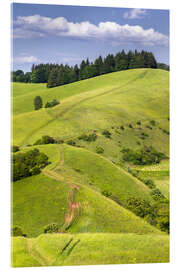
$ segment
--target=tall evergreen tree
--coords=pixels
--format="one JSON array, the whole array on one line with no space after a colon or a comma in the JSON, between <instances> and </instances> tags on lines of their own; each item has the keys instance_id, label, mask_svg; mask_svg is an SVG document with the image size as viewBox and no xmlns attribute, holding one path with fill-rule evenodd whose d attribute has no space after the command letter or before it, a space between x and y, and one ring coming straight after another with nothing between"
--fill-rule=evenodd
<instances>
[{"instance_id":1,"label":"tall evergreen tree","mask_svg":"<svg viewBox=\"0 0 180 270\"><path fill-rule=\"evenodd\" d=\"M40 96L36 96L34 100L34 106L35 110L37 110L41 109L43 105L42 98Z\"/></svg>"}]
</instances>

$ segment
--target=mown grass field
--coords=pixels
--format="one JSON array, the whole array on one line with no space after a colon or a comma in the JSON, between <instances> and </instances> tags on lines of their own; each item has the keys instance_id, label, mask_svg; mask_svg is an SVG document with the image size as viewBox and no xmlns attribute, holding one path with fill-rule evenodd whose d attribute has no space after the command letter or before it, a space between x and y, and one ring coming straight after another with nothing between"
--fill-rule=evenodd
<instances>
[{"instance_id":1,"label":"mown grass field","mask_svg":"<svg viewBox=\"0 0 180 270\"><path fill-rule=\"evenodd\" d=\"M95 234L87 233L81 234L68 234L60 235L56 234L48 235L42 235L34 239L25 239L21 237L13 237L13 243L14 249L12 250L13 264L14 267L23 266L43 266L76 265L121 264L150 263L154 263L169 262L169 242L168 240L169 236L165 235L156 235L118 234L98 233Z\"/></svg>"},{"instance_id":2,"label":"mown grass field","mask_svg":"<svg viewBox=\"0 0 180 270\"><path fill-rule=\"evenodd\" d=\"M24 152L34 148L38 149L49 157L50 164L42 170L41 174L23 179L12 184L12 210L13 226L21 227L27 238L19 237L13 237L13 250L12 259L14 267L23 266L73 265L168 262L169 258L169 236L133 213L126 209L126 201L132 197L144 199L150 203L153 202L149 187L130 173L129 168L133 171L138 171L138 176L144 179L151 179L168 199L169 192L169 73L163 70L143 69L131 70L112 73L86 80L55 88L47 89L45 84L33 84L13 83L12 90L13 116L12 121L13 127L12 144L20 146L20 152ZM151 146L166 155L167 159L156 165L150 166L137 166L123 162L122 157L122 149L128 148L139 152L144 146ZM43 98L43 104L55 98L62 102L53 108L34 110L33 105L33 98L39 95ZM33 145L42 135L47 135L64 140L63 144ZM45 226L52 223L57 223L61 233L51 234L43 234ZM91 142L80 140L79 135L97 134L97 139ZM103 195L103 191L107 191L120 200L120 204ZM110 132L110 139L103 135L104 129ZM97 147L103 148L102 154L97 153ZM73 141L75 146L68 145L69 140ZM147 134L145 138L141 138L143 133ZM154 120L154 125L150 122Z\"/></svg>"}]
</instances>

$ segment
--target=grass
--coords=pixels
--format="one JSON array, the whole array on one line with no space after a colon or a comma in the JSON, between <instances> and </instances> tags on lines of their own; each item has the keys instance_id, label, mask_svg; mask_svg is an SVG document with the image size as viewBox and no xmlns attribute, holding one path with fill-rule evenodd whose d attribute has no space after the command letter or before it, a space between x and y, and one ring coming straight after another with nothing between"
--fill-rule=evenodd
<instances>
[{"instance_id":1,"label":"grass","mask_svg":"<svg viewBox=\"0 0 180 270\"><path fill-rule=\"evenodd\" d=\"M144 166L133 166L133 170L137 170L138 172L138 177L142 178L143 179L149 179L153 180L153 181L157 187L163 194L165 196L168 198L169 198L169 160L162 160L160 163L160 164Z\"/></svg>"},{"instance_id":2,"label":"grass","mask_svg":"<svg viewBox=\"0 0 180 270\"><path fill-rule=\"evenodd\" d=\"M35 147L47 155L51 163L38 175L21 180L13 183L12 194L12 208L13 226L20 226L28 238L13 237L13 266L17 267L26 266L75 265L169 262L169 238L167 234L158 230L141 218L136 216L125 208L127 199L132 196L152 201L149 188L136 178L126 171L129 167L133 170L138 170L141 177L145 179L152 179L165 196L168 197L169 191L169 160L164 160L159 165L145 166L134 166L122 162L122 149L127 147L137 152L145 146L151 146L157 150L169 156L169 119L169 72L155 69L134 69L112 73L51 89L47 89L45 84L35 84L13 83L12 88L13 118L13 129L12 144L20 146L20 151L26 151ZM51 223L57 223L62 229L71 208L70 201L70 194L75 194L73 202L79 204L79 211L77 217L73 219L65 233L43 235L44 226ZM60 100L61 104L51 108L34 111L33 104L34 96L41 96L44 104L48 101L54 99ZM29 146L44 135L48 135L66 141L61 145L43 145ZM96 132L97 138L93 143L77 139L82 135L88 135ZM108 191L120 199L122 206L102 195L102 191ZM106 138L103 134L104 129L111 133L110 138ZM99 146L105 150L100 154L95 153ZM67 145L68 140L75 142L76 147ZM142 133L148 134L147 138L142 138ZM153 119L156 125L151 124ZM141 124L137 124L140 120Z\"/></svg>"},{"instance_id":3,"label":"grass","mask_svg":"<svg viewBox=\"0 0 180 270\"><path fill-rule=\"evenodd\" d=\"M63 139L69 139L76 138L84 133L92 132L92 130L96 130L100 133L105 129L109 130L112 126L119 127L123 124L126 128L130 122L133 126L139 120L143 122L155 119L163 121L167 121L168 113L168 72L162 70L140 69L113 73L104 75L99 77L48 90L53 98L53 93L58 92L59 94L64 91L68 92L69 97L64 97L60 105L54 107L49 109L42 109L38 111L33 111L14 116L13 122L14 124L14 143L19 145L24 144L33 143L43 135L57 136ZM149 130L150 136L146 141L161 150L168 152L168 135L164 133L156 127L151 131ZM138 129L136 133L126 129L127 130L120 132L124 135L118 135L114 130L112 138L117 142L112 149L116 149L118 140L124 140L132 145L139 139ZM23 100L18 106L18 108L28 108L23 96ZM76 87L81 90L74 92ZM45 90L41 90L45 95L47 94ZM28 96L27 102L31 102ZM28 122L28 129L25 128ZM145 76L142 78L142 73Z\"/></svg>"},{"instance_id":4,"label":"grass","mask_svg":"<svg viewBox=\"0 0 180 270\"><path fill-rule=\"evenodd\" d=\"M64 153L64 164L71 168L76 172L80 172L80 178L76 180L81 184L89 185L87 184L91 181L94 183L90 186L100 193L105 190L112 192L112 194L117 196L125 204L126 199L131 196L135 196L149 200L151 199L149 194L149 190L146 186L126 172L121 168L118 167L105 158L91 152L87 150L66 145L63 145Z\"/></svg>"},{"instance_id":5,"label":"grass","mask_svg":"<svg viewBox=\"0 0 180 270\"><path fill-rule=\"evenodd\" d=\"M114 74L114 73L108 75L104 75L74 83L58 87L51 89L46 88L46 84L37 84L13 83L12 86L13 108L13 115L26 112L34 111L33 103L34 97L38 95L42 97L44 104L48 101L54 98L60 100L60 101L72 96L90 91L103 89L110 90L116 86L121 86L131 80L127 72L123 72L123 74L119 73ZM119 80L113 80L117 75Z\"/></svg>"},{"instance_id":6,"label":"grass","mask_svg":"<svg viewBox=\"0 0 180 270\"><path fill-rule=\"evenodd\" d=\"M21 150L23 152L36 147L41 151L48 155L51 164L44 169L44 172L51 172L49 177L42 174L24 179L13 183L13 224L22 228L23 232L30 237L34 237L42 233L45 225L52 223L57 223L61 228L64 222L65 213L67 210L67 196L70 191L69 183L74 183L80 187L76 195L76 201L81 203L81 213L76 220L67 231L75 233L80 232L118 232L153 233L160 233L160 231L150 225L146 222L113 201L101 195L101 190L108 189L112 190L115 195L124 200L130 196L137 196L151 200L148 188L131 176L105 159L96 154L90 153L89 151L65 145L36 145L38 146L27 147ZM93 186L88 184L90 179L93 180Z\"/></svg>"},{"instance_id":7,"label":"grass","mask_svg":"<svg viewBox=\"0 0 180 270\"><path fill-rule=\"evenodd\" d=\"M29 237L34 237L44 232L44 226L45 226L51 223L56 223L60 226L62 226L64 222L64 218L66 210L66 195L69 190L69 186L65 183L56 181L47 177L42 174L23 179L14 183L13 182L12 195L13 195L12 202L12 210L13 226L17 226L22 228L23 232Z\"/></svg>"},{"instance_id":8,"label":"grass","mask_svg":"<svg viewBox=\"0 0 180 270\"><path fill-rule=\"evenodd\" d=\"M35 239L26 239L19 237L13 237L13 244L14 247L12 251L14 259L13 266L16 267L20 267L27 266L26 261L22 260L25 256L31 259L31 265L36 266L41 266L86 265L111 264L117 264L152 263L156 263L169 262L169 237L166 235L151 235L123 234L109 234L100 233L96 234L84 233L75 235L65 234L60 235L58 234L42 235ZM17 248L21 242L25 245L28 240L33 247L28 251L26 247L23 250L23 257Z\"/></svg>"}]
</instances>

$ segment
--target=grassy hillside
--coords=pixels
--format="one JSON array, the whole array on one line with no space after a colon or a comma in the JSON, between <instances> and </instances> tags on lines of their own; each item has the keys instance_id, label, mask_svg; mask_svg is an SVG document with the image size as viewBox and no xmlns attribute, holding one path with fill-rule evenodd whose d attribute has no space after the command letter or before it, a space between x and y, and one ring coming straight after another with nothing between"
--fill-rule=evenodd
<instances>
[{"instance_id":1,"label":"grassy hillside","mask_svg":"<svg viewBox=\"0 0 180 270\"><path fill-rule=\"evenodd\" d=\"M14 143L19 145L32 144L43 135L49 135L55 137L59 137L66 140L71 139L77 140L78 136L89 133L96 129L98 137L97 143L105 148L104 155L113 160L117 161L119 154L119 147L127 146L133 148L143 147L144 143L154 146L157 150L165 152L168 156L169 150L168 144L169 140L169 136L160 129L160 125L166 126L167 131L169 126L168 117L169 112L168 109L168 85L169 73L162 70L140 69L113 73L75 83L65 86L51 89L51 100L56 91L60 94L64 87L69 87L69 97L62 100L61 104L51 109L43 109L14 116L13 121L14 126L13 131L13 139ZM102 136L102 132L105 128L112 133L112 140L108 140ZM79 143L91 150L95 150L96 144ZM74 96L74 86L77 84L82 91L79 95L77 91ZM18 106L18 108L28 107L23 96L23 100ZM157 124L150 129L148 128L150 120L155 120ZM148 136L145 141L141 139L141 132L145 132ZM137 126L137 121L141 121L141 127ZM41 90L45 95L47 90ZM123 124L124 130L119 129ZM133 128L129 128L129 124L132 124ZM28 122L28 130L26 127Z\"/></svg>"},{"instance_id":2,"label":"grassy hillside","mask_svg":"<svg viewBox=\"0 0 180 270\"><path fill-rule=\"evenodd\" d=\"M43 169L40 174L25 178L12 184L12 208L13 226L19 226L27 237L13 237L13 266L30 266L106 264L169 262L169 238L167 234L159 229L167 228L168 218L168 200L164 200L160 206L159 198L152 197L152 187L144 184L146 180L150 179L168 199L169 192L169 73L163 70L153 69L132 69L127 71L116 72L58 87L47 89L45 84L33 84L13 83L12 88L13 115L12 119L13 125L12 144L20 146L20 154L36 147L49 157L50 164ZM159 165L140 165L124 159L124 154L127 149L136 154L145 149L150 152L151 146L157 151L165 154ZM33 102L35 96L42 96L43 104L54 99L60 100L60 104L51 108L34 111ZM61 139L61 144L32 145L44 135L49 135L56 139ZM57 223L59 230L57 234L43 234L45 226L52 223ZM147 211L144 215L144 219L136 215L135 207L139 208L141 212ZM141 205L127 205L132 198L131 204L141 202Z\"/></svg>"},{"instance_id":3,"label":"grassy hillside","mask_svg":"<svg viewBox=\"0 0 180 270\"><path fill-rule=\"evenodd\" d=\"M68 231L73 232L118 232L153 233L159 233L161 232L121 206L100 194L104 190L109 190L125 204L127 197L136 196L148 200L152 200L149 194L149 189L142 183L128 174L122 169L118 168L107 160L86 150L64 145L43 145L39 146L29 147L24 148L22 152L26 151L35 147L49 156L51 163L43 170L43 174L26 178L13 184L13 226L19 226L29 237L36 236L43 233L44 226L53 223L57 223L61 229L65 221L65 214L69 211L67 207L72 185L76 185L78 188L75 195L75 201L80 203L80 212L75 220L71 222Z\"/></svg>"},{"instance_id":4,"label":"grassy hillside","mask_svg":"<svg viewBox=\"0 0 180 270\"><path fill-rule=\"evenodd\" d=\"M64 234L60 235L56 234L48 235L42 235L34 239L25 239L21 237L13 237L13 246L12 257L14 258L13 263L13 267L24 266L45 266L68 265L118 264L149 263L153 263L169 262L169 237L166 235L147 235L125 234L89 234L86 233L82 234Z\"/></svg>"},{"instance_id":5,"label":"grassy hillside","mask_svg":"<svg viewBox=\"0 0 180 270\"><path fill-rule=\"evenodd\" d=\"M126 71L122 73L120 72L100 76L86 80L77 82L70 84L58 87L51 89L46 88L46 84L36 84L14 83L12 85L13 109L13 114L17 114L32 111L34 110L33 103L34 98L37 94L41 96L45 104L49 99L51 100L55 98L61 101L69 97L82 93L95 90L99 90L103 89L107 91L117 86L122 86L133 79L136 75L136 71L132 73L131 79ZM116 80L113 79L116 78Z\"/></svg>"}]
</instances>

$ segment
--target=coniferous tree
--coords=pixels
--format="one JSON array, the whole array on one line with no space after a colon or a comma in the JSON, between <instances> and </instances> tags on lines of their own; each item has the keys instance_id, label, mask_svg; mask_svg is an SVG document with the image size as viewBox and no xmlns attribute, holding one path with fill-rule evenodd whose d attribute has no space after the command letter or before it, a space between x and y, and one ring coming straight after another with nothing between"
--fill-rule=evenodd
<instances>
[{"instance_id":1,"label":"coniferous tree","mask_svg":"<svg viewBox=\"0 0 180 270\"><path fill-rule=\"evenodd\" d=\"M34 100L34 106L35 110L37 110L41 109L43 105L42 98L40 96L36 96Z\"/></svg>"}]
</instances>

